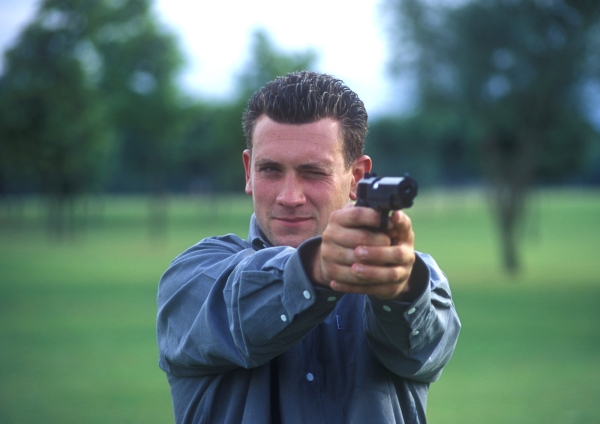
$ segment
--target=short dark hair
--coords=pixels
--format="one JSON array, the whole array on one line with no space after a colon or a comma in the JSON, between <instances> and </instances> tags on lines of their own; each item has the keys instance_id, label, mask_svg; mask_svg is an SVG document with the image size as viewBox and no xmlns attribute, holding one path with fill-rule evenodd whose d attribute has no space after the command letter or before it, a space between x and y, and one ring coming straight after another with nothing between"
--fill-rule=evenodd
<instances>
[{"instance_id":1,"label":"short dark hair","mask_svg":"<svg viewBox=\"0 0 600 424\"><path fill-rule=\"evenodd\" d=\"M252 150L252 137L257 121L264 113L275 122L289 124L298 124L311 123L327 117L337 120L341 126L343 141L343 153L346 166L350 166L363 152L367 131L367 125L368 115L363 103L356 94L341 81L328 74L323 74L307 71L289 73L282 77L278 77L253 94L243 115L243 126L248 149Z\"/></svg>"}]
</instances>

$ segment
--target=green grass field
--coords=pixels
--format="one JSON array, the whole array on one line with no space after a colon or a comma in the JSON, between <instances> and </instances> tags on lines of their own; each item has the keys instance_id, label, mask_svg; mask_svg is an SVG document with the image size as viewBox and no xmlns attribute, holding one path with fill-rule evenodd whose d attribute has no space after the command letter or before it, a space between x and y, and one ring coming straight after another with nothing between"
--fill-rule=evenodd
<instances>
[{"instance_id":1,"label":"green grass field","mask_svg":"<svg viewBox=\"0 0 600 424\"><path fill-rule=\"evenodd\" d=\"M172 198L168 230L164 237L149 235L145 198L91 198L87 205L87 226L74 236L58 241L46 234L36 200L0 204L0 423L166 423L173 422L167 381L157 365L155 334L156 292L158 280L174 256L204 236L232 232L245 235L251 206L248 197L210 199ZM431 386L428 411L430 423L600 423L600 296L600 191L545 191L534 195L530 217L522 235L523 270L517 279L508 278L500 268L496 234L487 208L478 192L422 192L410 213L416 231L416 249L431 253L449 277L463 328L455 354L439 381Z\"/></svg>"}]
</instances>

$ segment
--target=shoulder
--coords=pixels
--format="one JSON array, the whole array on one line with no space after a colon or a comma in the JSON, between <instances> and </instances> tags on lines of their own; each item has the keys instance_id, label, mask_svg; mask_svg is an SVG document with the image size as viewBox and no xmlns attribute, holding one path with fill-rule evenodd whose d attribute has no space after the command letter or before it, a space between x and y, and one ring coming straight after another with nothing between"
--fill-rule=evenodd
<instances>
[{"instance_id":1,"label":"shoulder","mask_svg":"<svg viewBox=\"0 0 600 424\"><path fill-rule=\"evenodd\" d=\"M172 264L197 256L229 255L252 247L247 241L234 234L226 234L228 235L208 237L188 248L174 259Z\"/></svg>"},{"instance_id":2,"label":"shoulder","mask_svg":"<svg viewBox=\"0 0 600 424\"><path fill-rule=\"evenodd\" d=\"M171 279L176 276L178 280L184 275L193 276L204 272L208 269L217 267L221 268L229 263L232 259L239 255L248 256L254 252L250 244L236 235L232 234L221 236L208 237L190 247L176 257L170 264L167 270L161 280Z\"/></svg>"},{"instance_id":3,"label":"shoulder","mask_svg":"<svg viewBox=\"0 0 600 424\"><path fill-rule=\"evenodd\" d=\"M233 266L245 257L250 256L254 252L248 242L233 234L209 237L202 240L184 251L175 258L161 277L159 285L159 298L167 297L189 283L194 283L189 287L203 287L204 283L199 285L193 282L208 282L209 287L217 276Z\"/></svg>"}]
</instances>

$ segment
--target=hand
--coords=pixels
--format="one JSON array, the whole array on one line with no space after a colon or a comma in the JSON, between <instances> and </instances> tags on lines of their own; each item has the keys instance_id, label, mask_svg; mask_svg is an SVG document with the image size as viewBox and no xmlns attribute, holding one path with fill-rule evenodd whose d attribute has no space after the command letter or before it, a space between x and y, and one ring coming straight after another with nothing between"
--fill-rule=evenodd
<instances>
[{"instance_id":1,"label":"hand","mask_svg":"<svg viewBox=\"0 0 600 424\"><path fill-rule=\"evenodd\" d=\"M370 208L350 206L331 213L328 225L323 234L320 250L316 255L313 264L313 274L315 281L342 292L374 295L384 299L402 298L409 295L410 288L409 279L415 259L414 246L414 235L410 218L403 211L394 211L390 217L387 232L379 232L380 213Z\"/></svg>"}]
</instances>

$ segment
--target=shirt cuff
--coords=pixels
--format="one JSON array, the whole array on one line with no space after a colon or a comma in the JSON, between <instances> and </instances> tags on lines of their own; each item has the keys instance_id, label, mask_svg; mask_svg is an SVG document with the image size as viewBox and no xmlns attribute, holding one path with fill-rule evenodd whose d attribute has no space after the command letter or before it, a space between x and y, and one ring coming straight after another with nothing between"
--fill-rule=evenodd
<instances>
[{"instance_id":1,"label":"shirt cuff","mask_svg":"<svg viewBox=\"0 0 600 424\"><path fill-rule=\"evenodd\" d=\"M407 335L410 349L420 345L426 333L427 317L430 312L431 295L430 282L430 273L429 268L421 257L417 253L413 271L417 272L418 278L427 280L422 285L422 291L413 302L405 302L393 300L386 300L378 298L374 296L368 296L368 302L377 319L384 323L393 323L398 331ZM405 323L404 327L401 323ZM403 326L403 330L399 329Z\"/></svg>"}]
</instances>

